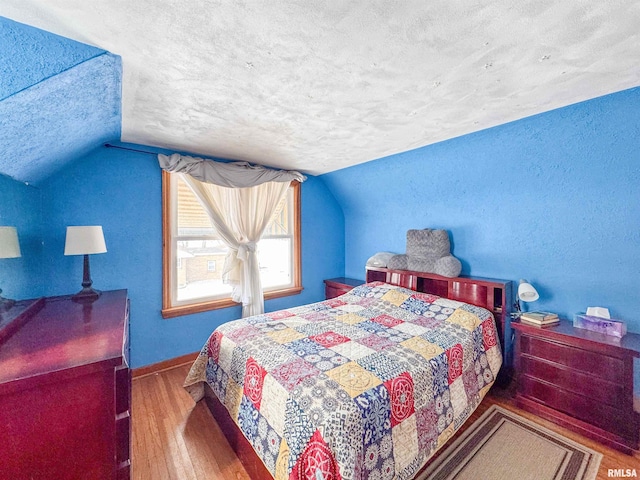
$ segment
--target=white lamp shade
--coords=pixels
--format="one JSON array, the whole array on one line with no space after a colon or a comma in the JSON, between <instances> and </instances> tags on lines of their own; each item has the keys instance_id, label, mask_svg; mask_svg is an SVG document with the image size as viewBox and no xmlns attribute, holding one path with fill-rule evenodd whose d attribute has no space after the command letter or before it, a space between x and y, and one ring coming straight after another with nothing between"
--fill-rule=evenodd
<instances>
[{"instance_id":1,"label":"white lamp shade","mask_svg":"<svg viewBox=\"0 0 640 480\"><path fill-rule=\"evenodd\" d=\"M539 299L539 295L536 289L529 283L525 280L520 280L518 288L518 298L522 301L527 302L531 302L535 301Z\"/></svg>"},{"instance_id":2,"label":"white lamp shade","mask_svg":"<svg viewBox=\"0 0 640 480\"><path fill-rule=\"evenodd\" d=\"M2 226L0 229L0 258L14 258L21 257L20 249L16 227Z\"/></svg>"},{"instance_id":3,"label":"white lamp shade","mask_svg":"<svg viewBox=\"0 0 640 480\"><path fill-rule=\"evenodd\" d=\"M106 246L103 233L102 226L68 226L67 228L64 255L79 255L103 253L107 252Z\"/></svg>"}]
</instances>

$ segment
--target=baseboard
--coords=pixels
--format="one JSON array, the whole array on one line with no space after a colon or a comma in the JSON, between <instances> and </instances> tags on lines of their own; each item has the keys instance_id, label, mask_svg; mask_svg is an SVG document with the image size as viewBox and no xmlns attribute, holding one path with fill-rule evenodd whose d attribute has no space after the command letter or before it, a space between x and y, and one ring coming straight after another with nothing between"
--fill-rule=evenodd
<instances>
[{"instance_id":1,"label":"baseboard","mask_svg":"<svg viewBox=\"0 0 640 480\"><path fill-rule=\"evenodd\" d=\"M133 369L132 372L132 377L137 378L157 373L185 364L194 362L200 352L191 353L149 365Z\"/></svg>"}]
</instances>

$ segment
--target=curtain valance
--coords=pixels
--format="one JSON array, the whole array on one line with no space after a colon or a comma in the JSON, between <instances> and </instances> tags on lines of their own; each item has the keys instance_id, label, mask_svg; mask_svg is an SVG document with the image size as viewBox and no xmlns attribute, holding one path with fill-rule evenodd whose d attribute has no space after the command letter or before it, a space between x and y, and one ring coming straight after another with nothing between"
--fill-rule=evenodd
<instances>
[{"instance_id":1,"label":"curtain valance","mask_svg":"<svg viewBox=\"0 0 640 480\"><path fill-rule=\"evenodd\" d=\"M258 165L253 165L246 162L235 162L227 163L204 159L196 157L184 156L176 153L169 156L158 154L158 160L161 168L170 172L185 173L200 181L230 188L238 188L254 186L270 181L281 182L289 182L293 180L303 182L307 178L298 171L277 170Z\"/></svg>"}]
</instances>

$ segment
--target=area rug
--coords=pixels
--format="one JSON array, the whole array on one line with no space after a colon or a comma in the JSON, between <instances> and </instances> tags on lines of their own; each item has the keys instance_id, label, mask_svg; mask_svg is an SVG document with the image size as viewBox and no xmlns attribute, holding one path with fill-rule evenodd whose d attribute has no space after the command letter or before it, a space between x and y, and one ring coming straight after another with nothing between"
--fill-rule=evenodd
<instances>
[{"instance_id":1,"label":"area rug","mask_svg":"<svg viewBox=\"0 0 640 480\"><path fill-rule=\"evenodd\" d=\"M503 408L493 405L431 464L416 480L585 480L595 480L602 457L601 454Z\"/></svg>"}]
</instances>

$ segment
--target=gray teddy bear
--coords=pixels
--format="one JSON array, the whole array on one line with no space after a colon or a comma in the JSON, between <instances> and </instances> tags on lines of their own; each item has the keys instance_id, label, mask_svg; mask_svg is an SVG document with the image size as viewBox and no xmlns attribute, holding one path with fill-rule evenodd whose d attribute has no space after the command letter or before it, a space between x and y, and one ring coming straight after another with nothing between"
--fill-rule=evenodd
<instances>
[{"instance_id":1,"label":"gray teddy bear","mask_svg":"<svg viewBox=\"0 0 640 480\"><path fill-rule=\"evenodd\" d=\"M432 273L448 277L458 277L462 269L460 260L451 255L451 248L448 234L445 230L427 229L420 230L408 230L406 253L392 256L387 263L387 269L408 270Z\"/></svg>"}]
</instances>

